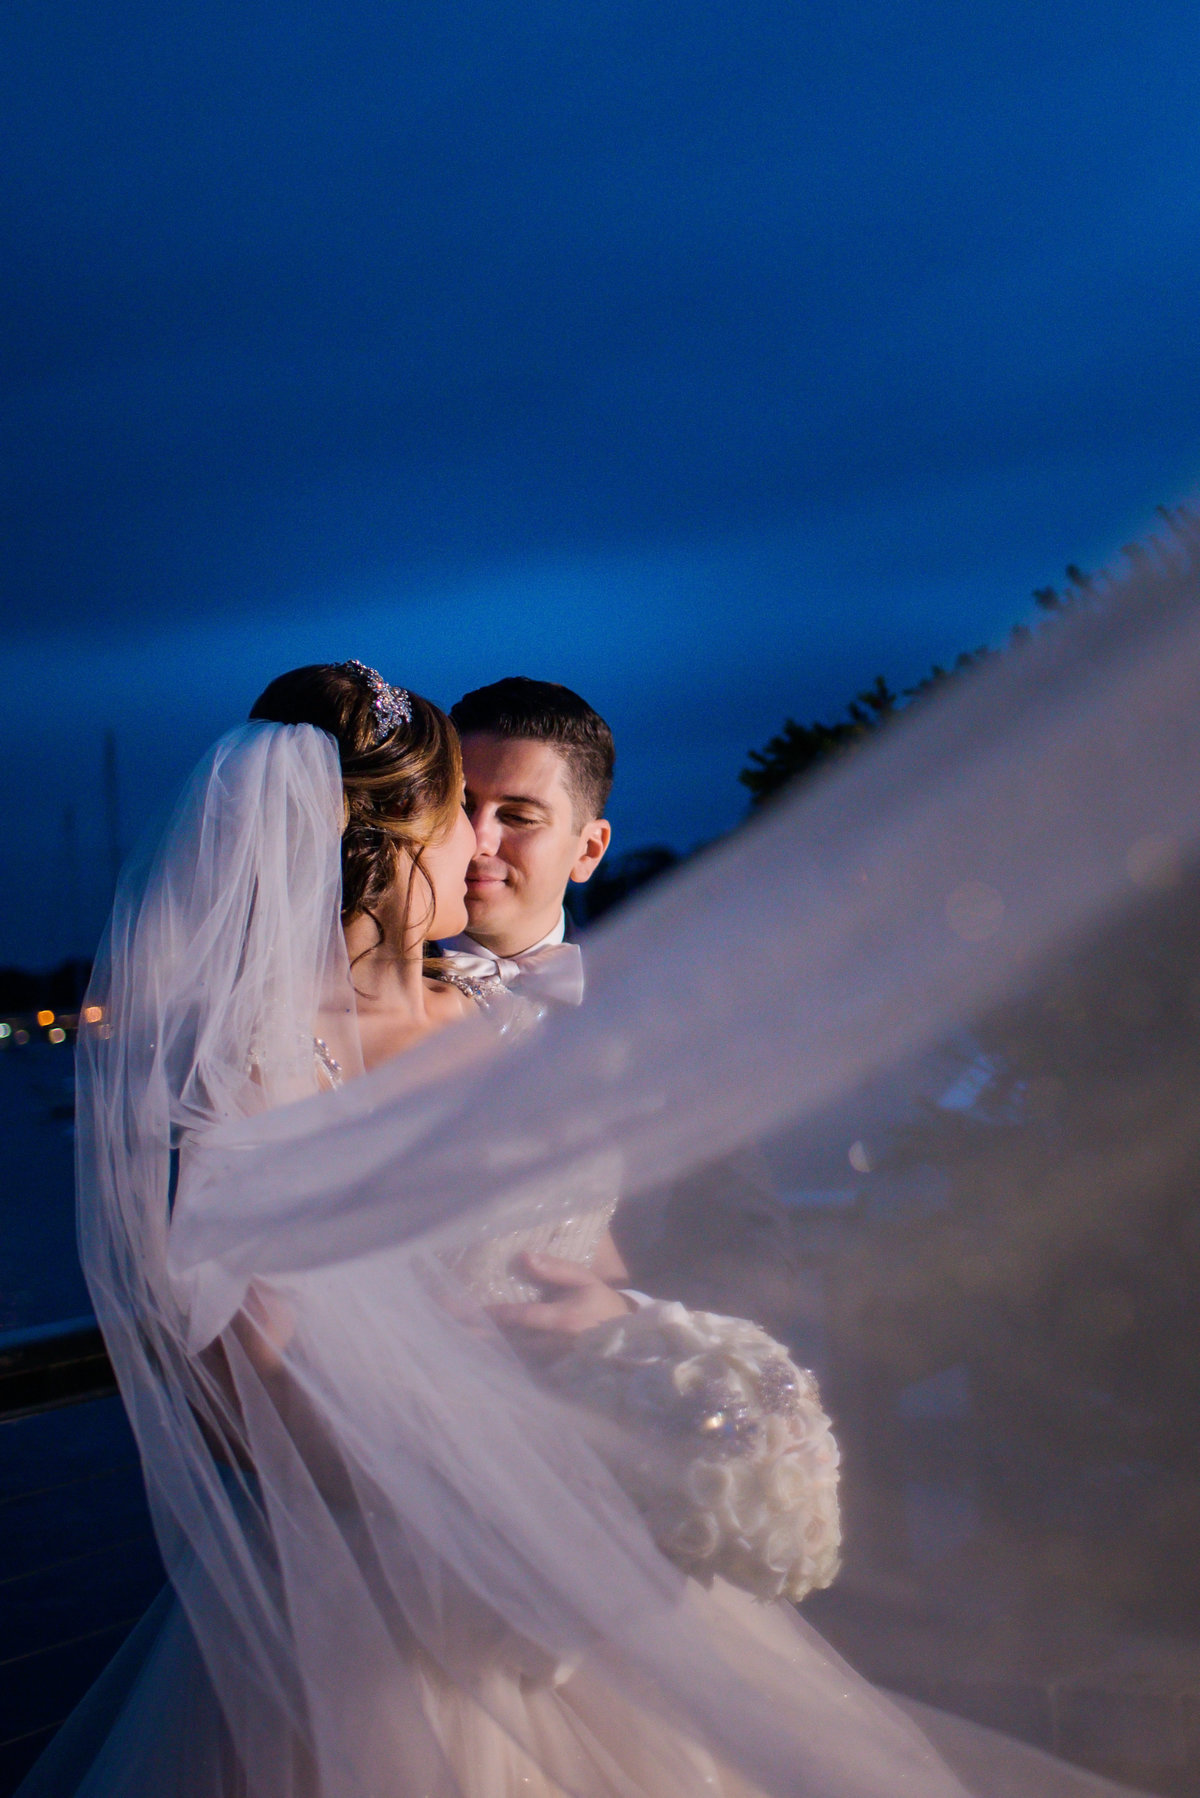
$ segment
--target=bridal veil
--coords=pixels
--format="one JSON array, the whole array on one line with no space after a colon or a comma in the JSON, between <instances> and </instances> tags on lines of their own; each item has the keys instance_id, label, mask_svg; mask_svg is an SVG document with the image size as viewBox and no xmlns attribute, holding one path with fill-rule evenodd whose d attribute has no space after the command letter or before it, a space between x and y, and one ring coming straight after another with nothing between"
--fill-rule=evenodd
<instances>
[{"instance_id":1,"label":"bridal veil","mask_svg":"<svg viewBox=\"0 0 1200 1798\"><path fill-rule=\"evenodd\" d=\"M1060 1576L991 1501L1019 1461L1075 1502L1093 1444L1048 1446L1063 1405L1111 1407L1127 1482L1168 1493L1178 1469L1145 1419L1147 1392L1105 1389L1105 1346L1121 1343L1120 1292L1091 1322L1098 1351L1030 1354L1020 1305L1071 1306L1101 1251L1128 1261L1195 1172L1193 1075L1200 968L1194 936L1194 852L1200 832L1200 615L1190 557L1178 546L1144 562L1092 612L914 709L889 738L704 854L588 939L588 1002L512 1042L475 1019L364 1075L339 916L340 783L335 745L313 728L252 724L222 738L197 772L155 856L123 882L80 1041L80 1229L86 1272L141 1451L154 1521L178 1603L161 1602L29 1781L28 1792L274 1798L736 1795L868 1798L1103 1790L1033 1749L902 1709L856 1675L805 1623L724 1589L703 1593L665 1561L596 1450L586 1420L531 1375L449 1270L467 1243L562 1215L607 1184L643 1241L664 1298L737 1274L723 1307L750 1316L769 1301L846 1410L847 1579L900 1582L922 1529L944 1561L1027 1567L1033 1589ZM1008 1419L947 1512L903 1462L875 1457L868 1424L985 1406L1003 1367ZM775 1220L768 1250L734 1202L751 1164ZM1137 1613L1138 1594L1102 1588L1115 1628Z\"/></svg>"}]
</instances>

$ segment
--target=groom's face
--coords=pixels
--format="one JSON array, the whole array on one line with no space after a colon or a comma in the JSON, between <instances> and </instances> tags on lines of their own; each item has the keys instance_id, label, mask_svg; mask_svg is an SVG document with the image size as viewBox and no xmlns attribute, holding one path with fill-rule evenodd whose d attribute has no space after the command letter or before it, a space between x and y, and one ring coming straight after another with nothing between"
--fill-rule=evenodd
<instances>
[{"instance_id":1,"label":"groom's face","mask_svg":"<svg viewBox=\"0 0 1200 1798\"><path fill-rule=\"evenodd\" d=\"M477 851L467 871L468 933L498 954L517 954L547 934L558 921L568 880L587 879L609 843L609 826L602 820L579 821L563 758L554 746L528 739L506 739L486 733L470 733L462 741L467 813L476 831Z\"/></svg>"}]
</instances>

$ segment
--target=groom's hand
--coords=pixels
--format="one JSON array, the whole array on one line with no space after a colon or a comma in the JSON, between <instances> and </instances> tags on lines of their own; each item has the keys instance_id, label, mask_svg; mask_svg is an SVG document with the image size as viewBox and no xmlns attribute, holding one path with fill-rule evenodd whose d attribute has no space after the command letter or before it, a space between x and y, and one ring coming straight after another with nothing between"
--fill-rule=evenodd
<instances>
[{"instance_id":1,"label":"groom's hand","mask_svg":"<svg viewBox=\"0 0 1200 1798\"><path fill-rule=\"evenodd\" d=\"M500 1327L571 1337L611 1318L628 1314L632 1307L626 1299L603 1281L588 1266L561 1258L526 1252L522 1258L531 1276L540 1282L561 1290L554 1297L531 1302L488 1306L489 1314Z\"/></svg>"}]
</instances>

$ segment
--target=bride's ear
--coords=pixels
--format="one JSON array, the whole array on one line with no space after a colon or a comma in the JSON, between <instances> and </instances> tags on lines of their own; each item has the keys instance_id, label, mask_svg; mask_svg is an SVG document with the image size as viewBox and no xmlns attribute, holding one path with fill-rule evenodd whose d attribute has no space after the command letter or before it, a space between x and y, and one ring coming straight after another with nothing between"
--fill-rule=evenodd
<instances>
[{"instance_id":1,"label":"bride's ear","mask_svg":"<svg viewBox=\"0 0 1200 1798\"><path fill-rule=\"evenodd\" d=\"M611 826L606 819L595 819L585 826L580 835L580 852L570 872L570 881L583 884L592 876L607 850L611 840Z\"/></svg>"}]
</instances>

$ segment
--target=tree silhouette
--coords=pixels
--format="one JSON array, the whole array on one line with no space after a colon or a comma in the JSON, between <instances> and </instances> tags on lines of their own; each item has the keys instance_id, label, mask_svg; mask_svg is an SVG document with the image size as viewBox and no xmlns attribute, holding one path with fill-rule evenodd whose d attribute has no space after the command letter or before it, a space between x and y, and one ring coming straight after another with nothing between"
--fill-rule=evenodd
<instances>
[{"instance_id":1,"label":"tree silhouette","mask_svg":"<svg viewBox=\"0 0 1200 1798\"><path fill-rule=\"evenodd\" d=\"M881 673L847 705L842 715L829 722L801 723L790 717L763 748L748 751L748 764L737 777L750 792L752 808L760 807L797 779L854 750L876 737L897 715L993 657L1019 646L1033 635L1033 626L1019 625L1013 628L1004 650L984 645L959 654L948 668L937 663L915 684L896 693ZM1066 568L1066 585L1062 591L1049 586L1034 590L1033 597L1043 622L1099 598L1105 583L1072 563ZM1160 510L1172 532L1181 536L1196 525L1183 507L1172 512ZM1145 552L1133 545L1125 553L1132 561Z\"/></svg>"}]
</instances>

